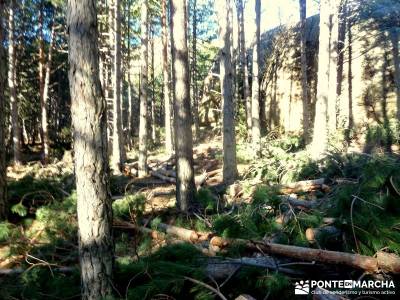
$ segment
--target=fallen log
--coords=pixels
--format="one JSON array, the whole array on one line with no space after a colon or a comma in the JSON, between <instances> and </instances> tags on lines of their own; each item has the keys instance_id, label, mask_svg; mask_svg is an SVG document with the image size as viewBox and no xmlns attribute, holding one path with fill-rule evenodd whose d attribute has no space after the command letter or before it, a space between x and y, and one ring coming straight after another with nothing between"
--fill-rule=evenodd
<instances>
[{"instance_id":1,"label":"fallen log","mask_svg":"<svg viewBox=\"0 0 400 300\"><path fill-rule=\"evenodd\" d=\"M10 269L0 268L0 276L6 276L19 275L28 270L26 269L20 268L16 268ZM51 268L51 272L64 273L71 273L77 270L77 268L73 267L59 267L55 268ZM46 265L46 264L43 264L42 267L50 268L48 267L51 267Z\"/></svg>"},{"instance_id":2,"label":"fallen log","mask_svg":"<svg viewBox=\"0 0 400 300\"><path fill-rule=\"evenodd\" d=\"M299 207L303 207L308 209L312 209L319 205L320 201L316 200L305 200L301 199L288 195L282 195L284 196L280 196L280 198L282 201L286 201L288 203L293 206Z\"/></svg>"},{"instance_id":3,"label":"fallen log","mask_svg":"<svg viewBox=\"0 0 400 300\"><path fill-rule=\"evenodd\" d=\"M337 228L333 226L323 226L325 227L315 228L308 228L305 233L307 241L311 243L319 242L323 239L333 239L338 237L341 235L341 231Z\"/></svg>"},{"instance_id":4,"label":"fallen log","mask_svg":"<svg viewBox=\"0 0 400 300\"><path fill-rule=\"evenodd\" d=\"M212 233L208 232L199 232L192 230L163 223L157 224L157 230L152 230L148 228L141 226L137 226L125 221L119 220L114 222L114 225L139 230L147 234L151 234L152 236L154 231L160 231L164 233L169 234L176 236L185 241L192 242L199 242L208 240L211 237ZM149 219L143 219L143 224L149 224Z\"/></svg>"},{"instance_id":5,"label":"fallen log","mask_svg":"<svg viewBox=\"0 0 400 300\"><path fill-rule=\"evenodd\" d=\"M311 191L321 190L325 192L329 192L330 191L330 187L329 186L325 184L325 178L318 178L320 179L308 180L300 181L279 186L278 187L278 191L283 194L289 194L303 192L313 192Z\"/></svg>"},{"instance_id":6,"label":"fallen log","mask_svg":"<svg viewBox=\"0 0 400 300\"><path fill-rule=\"evenodd\" d=\"M377 257L373 257L357 254L335 251L309 248L258 241L239 239L229 239L217 236L209 232L199 232L171 225L161 223L157 225L157 230L177 236L181 239L192 243L205 241L210 239L209 245L219 249L223 249L229 246L243 246L251 250L260 251L264 253L275 254L308 261L315 261L323 263L345 265L370 272L377 273L382 270L389 273L400 274L400 257L394 254L382 252L377 252ZM127 226L135 226L128 222L122 222ZM143 221L146 225L149 221L144 219Z\"/></svg>"},{"instance_id":7,"label":"fallen log","mask_svg":"<svg viewBox=\"0 0 400 300\"><path fill-rule=\"evenodd\" d=\"M376 273L381 270L387 272L396 274L400 273L400 257L393 255L389 257L386 255L382 255L375 257L335 251L316 249L280 244L268 243L261 241L255 241L239 239L228 239L217 236L213 236L209 243L222 249L229 246L238 245L245 246L246 248L266 253L275 254L308 261L315 261L324 263L344 265L371 272ZM393 267L393 263L396 267Z\"/></svg>"}]
</instances>

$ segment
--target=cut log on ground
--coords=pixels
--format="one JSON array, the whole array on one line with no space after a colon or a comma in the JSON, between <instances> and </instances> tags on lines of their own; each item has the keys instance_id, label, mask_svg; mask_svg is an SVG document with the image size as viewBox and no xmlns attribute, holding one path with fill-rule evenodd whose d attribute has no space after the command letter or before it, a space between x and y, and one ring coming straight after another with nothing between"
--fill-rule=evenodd
<instances>
[{"instance_id":1,"label":"cut log on ground","mask_svg":"<svg viewBox=\"0 0 400 300\"><path fill-rule=\"evenodd\" d=\"M305 234L307 239L310 243L321 242L322 239L332 239L337 238L341 236L341 231L337 228L333 226L323 226L325 227L315 228L309 228L307 229Z\"/></svg>"},{"instance_id":2,"label":"cut log on ground","mask_svg":"<svg viewBox=\"0 0 400 300\"><path fill-rule=\"evenodd\" d=\"M329 192L330 191L330 187L329 186L325 184L325 179L323 178L318 178L320 179L308 180L300 181L283 185L278 187L279 188L279 192L283 194L289 194L303 192L310 192L314 191L321 190L325 192Z\"/></svg>"},{"instance_id":3,"label":"cut log on ground","mask_svg":"<svg viewBox=\"0 0 400 300\"><path fill-rule=\"evenodd\" d=\"M162 223L157 226L158 230L174 235L185 241L194 242L200 242L210 239L210 246L218 247L218 249L223 249L232 246L243 246L249 249L266 253L280 255L307 261L314 261L324 263L344 265L375 273L382 271L395 274L400 274L400 257L394 254L387 253L383 252L378 254L376 258L368 256L343 252L309 248L287 245L240 239L228 239L217 236L213 236L213 234L208 232L204 233L191 230ZM144 223L148 223L146 219Z\"/></svg>"},{"instance_id":4,"label":"cut log on ground","mask_svg":"<svg viewBox=\"0 0 400 300\"><path fill-rule=\"evenodd\" d=\"M283 195L285 196L280 196L280 198L282 201L286 201L288 203L292 206L299 207L303 207L308 209L312 209L319 205L321 201L317 200L305 200L301 199L288 195L289 196Z\"/></svg>"},{"instance_id":5,"label":"cut log on ground","mask_svg":"<svg viewBox=\"0 0 400 300\"><path fill-rule=\"evenodd\" d=\"M261 251L265 253L280 255L308 261L315 261L324 263L344 265L364 270L370 272L376 273L382 270L383 271L397 274L400 270L392 265L399 266L400 264L400 257L393 255L389 257L385 255L374 257L342 252L308 248L281 244L267 243L260 241L255 241L239 239L226 239L215 235L210 242L211 245L217 246L221 249L229 246L238 245L244 246L249 249Z\"/></svg>"}]
</instances>

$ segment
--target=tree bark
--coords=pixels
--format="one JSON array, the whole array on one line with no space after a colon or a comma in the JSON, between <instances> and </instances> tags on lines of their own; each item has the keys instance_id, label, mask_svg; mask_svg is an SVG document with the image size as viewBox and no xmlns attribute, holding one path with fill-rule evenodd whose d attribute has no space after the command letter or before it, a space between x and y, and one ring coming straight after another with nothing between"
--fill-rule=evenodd
<instances>
[{"instance_id":1,"label":"tree bark","mask_svg":"<svg viewBox=\"0 0 400 300\"><path fill-rule=\"evenodd\" d=\"M252 78L252 98L251 107L252 129L252 143L253 149L256 155L260 156L261 149L260 116L260 90L259 86L260 84L260 80L259 76L260 74L259 70L260 50L260 30L261 8L261 0L255 0L255 15L256 13L255 23L256 29L255 42L253 50L253 55Z\"/></svg>"},{"instance_id":2,"label":"tree bark","mask_svg":"<svg viewBox=\"0 0 400 300\"><path fill-rule=\"evenodd\" d=\"M166 152L172 154L173 152L172 129L172 125L171 123L172 119L171 110L170 87L170 77L168 57L168 39L167 16L167 7L166 0L162 0L162 32L163 54L163 94L164 98L165 120L165 142Z\"/></svg>"},{"instance_id":3,"label":"tree bark","mask_svg":"<svg viewBox=\"0 0 400 300\"><path fill-rule=\"evenodd\" d=\"M329 64L329 84L328 107L328 133L331 135L335 133L337 125L337 89L338 55L338 49L339 27L339 6L340 0L331 0L330 3L330 7L329 9L331 13L330 18L330 35Z\"/></svg>"},{"instance_id":4,"label":"tree bark","mask_svg":"<svg viewBox=\"0 0 400 300\"><path fill-rule=\"evenodd\" d=\"M394 68L394 76L396 95L396 110L397 108L396 114L397 120L400 120L400 68L399 47L399 33L397 28L394 28L389 32L392 45L392 52Z\"/></svg>"},{"instance_id":5,"label":"tree bark","mask_svg":"<svg viewBox=\"0 0 400 300\"><path fill-rule=\"evenodd\" d=\"M328 131L327 122L329 87L329 77L330 45L329 39L330 33L330 5L328 0L321 0L320 5L320 26L319 43L317 85L317 95L315 111L314 129L311 153L313 158L316 159L320 158L327 150L328 146Z\"/></svg>"},{"instance_id":6,"label":"tree bark","mask_svg":"<svg viewBox=\"0 0 400 300\"><path fill-rule=\"evenodd\" d=\"M139 133L139 169L138 176L141 177L147 175L147 150L148 134L147 130L148 106L147 102L148 100L148 92L147 88L148 82L148 4L147 0L143 0L141 8L141 62L140 85L140 110Z\"/></svg>"},{"instance_id":7,"label":"tree bark","mask_svg":"<svg viewBox=\"0 0 400 300\"><path fill-rule=\"evenodd\" d=\"M44 38L44 1L40 0L39 7L39 16L38 20L39 22L38 27L39 33L39 59L38 63L39 81L39 87L40 105L41 109L40 122L40 136L43 154L42 160L45 162L47 158L46 158L44 154L45 147L45 143L43 123L43 112L45 109L44 99L45 73L45 61Z\"/></svg>"},{"instance_id":8,"label":"tree bark","mask_svg":"<svg viewBox=\"0 0 400 300\"><path fill-rule=\"evenodd\" d=\"M112 120L113 126L112 149L111 167L116 174L121 173L121 168L126 158L124 140L122 129L121 93L121 83L122 79L121 68L121 9L120 0L113 0L114 7L113 8L113 17L114 41L114 56L113 91L113 116Z\"/></svg>"},{"instance_id":9,"label":"tree bark","mask_svg":"<svg viewBox=\"0 0 400 300\"><path fill-rule=\"evenodd\" d=\"M8 44L9 42L8 51L8 84L10 96L11 117L12 129L13 151L14 158L14 162L17 166L22 163L21 158L21 131L19 123L18 102L16 88L16 52L14 32L15 28L14 19L15 4L15 0L11 0L9 9L8 28Z\"/></svg>"},{"instance_id":10,"label":"tree bark","mask_svg":"<svg viewBox=\"0 0 400 300\"><path fill-rule=\"evenodd\" d=\"M306 35L306 16L307 18L306 9L306 0L299 0L300 10L300 42L301 64L301 88L302 92L303 114L303 137L307 144L308 143L310 126L310 114L309 116L310 107L308 95L307 63L307 58Z\"/></svg>"},{"instance_id":11,"label":"tree bark","mask_svg":"<svg viewBox=\"0 0 400 300\"><path fill-rule=\"evenodd\" d=\"M219 31L221 46L220 71L220 81L223 106L223 121L222 119L223 127L223 179L225 183L230 184L234 182L238 175L236 159L235 119L233 93L233 76L231 50L231 42L232 26L230 20L230 13L231 7L229 1L224 0L217 4L219 5Z\"/></svg>"},{"instance_id":12,"label":"tree bark","mask_svg":"<svg viewBox=\"0 0 400 300\"><path fill-rule=\"evenodd\" d=\"M42 98L41 107L41 125L43 133L42 138L43 138L42 142L43 148L43 162L46 163L48 162L50 145L49 147L48 119L47 102L48 102L50 85L51 66L53 54L53 45L55 37L55 26L54 21L55 17L53 17L53 21L51 31L48 56L47 61L45 67L45 74L43 94Z\"/></svg>"},{"instance_id":13,"label":"tree bark","mask_svg":"<svg viewBox=\"0 0 400 300\"><path fill-rule=\"evenodd\" d=\"M191 78L192 84L193 106L194 132L194 137L197 141L199 137L199 121L198 100L198 96L197 73L197 1L193 0L192 33L192 57L191 72L192 70Z\"/></svg>"},{"instance_id":14,"label":"tree bark","mask_svg":"<svg viewBox=\"0 0 400 300\"><path fill-rule=\"evenodd\" d=\"M156 104L155 83L155 75L154 54L154 33L153 24L150 24L150 33L151 37L150 38L151 68L151 89L152 87L151 94L150 104L151 108L151 137L153 144L157 142L156 133L156 112L155 108Z\"/></svg>"},{"instance_id":15,"label":"tree bark","mask_svg":"<svg viewBox=\"0 0 400 300\"><path fill-rule=\"evenodd\" d=\"M6 75L5 73L6 69L6 55L4 45L5 35L4 25L5 11L5 0L0 0L0 124L6 124L5 123L5 106L6 101L5 99ZM0 221L5 220L7 216L8 207L7 198L6 166L5 135L5 126L1 125L0 128Z\"/></svg>"},{"instance_id":16,"label":"tree bark","mask_svg":"<svg viewBox=\"0 0 400 300\"><path fill-rule=\"evenodd\" d=\"M171 28L172 50L173 82L174 86L173 90L174 98L174 128L177 174L176 193L177 205L179 209L185 212L193 208L195 197L195 188L193 164L193 145L191 123L192 125L190 96L189 73L189 62L187 42L187 27L186 4L186 0L171 0Z\"/></svg>"},{"instance_id":17,"label":"tree bark","mask_svg":"<svg viewBox=\"0 0 400 300\"><path fill-rule=\"evenodd\" d=\"M247 51L245 35L244 14L244 9L243 0L237 0L238 9L237 7L238 17L239 30L240 48L240 59L241 63L240 64L242 69L241 74L244 74L242 79L243 83L243 93L246 111L246 120L247 130L249 134L252 128L251 109L251 96L249 84L249 76L247 55Z\"/></svg>"},{"instance_id":18,"label":"tree bark","mask_svg":"<svg viewBox=\"0 0 400 300\"><path fill-rule=\"evenodd\" d=\"M74 146L74 158L77 193L77 209L79 232L79 245L81 272L82 299L102 299L112 295L112 284L113 254L114 248L112 236L112 216L111 199L109 191L109 182L107 148L106 113L107 109L106 102L103 96L99 76L99 60L96 0L68 0L67 17L69 37L69 79L71 98L71 113L73 126Z\"/></svg>"}]
</instances>

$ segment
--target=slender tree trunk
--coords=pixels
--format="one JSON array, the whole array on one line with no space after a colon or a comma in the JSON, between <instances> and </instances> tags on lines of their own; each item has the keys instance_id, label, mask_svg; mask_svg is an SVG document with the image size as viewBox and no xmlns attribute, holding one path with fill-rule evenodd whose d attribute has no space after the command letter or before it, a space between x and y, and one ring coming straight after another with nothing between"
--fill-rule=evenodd
<instances>
[{"instance_id":1,"label":"slender tree trunk","mask_svg":"<svg viewBox=\"0 0 400 300\"><path fill-rule=\"evenodd\" d=\"M18 104L16 88L16 52L14 32L15 28L14 20L15 0L11 0L9 9L8 30L8 84L10 96L11 118L13 147L14 163L18 165L21 164L21 131L19 121Z\"/></svg>"},{"instance_id":2,"label":"slender tree trunk","mask_svg":"<svg viewBox=\"0 0 400 300\"><path fill-rule=\"evenodd\" d=\"M147 147L148 137L147 139L148 132L147 128L148 108L148 92L147 88L148 82L148 4L147 0L143 0L141 7L141 62L140 85L140 109L139 132L139 173L139 177L145 176L147 173Z\"/></svg>"},{"instance_id":3,"label":"slender tree trunk","mask_svg":"<svg viewBox=\"0 0 400 300\"><path fill-rule=\"evenodd\" d=\"M41 108L41 118L42 116L41 122L42 122L41 126L43 133L43 163L47 163L49 156L49 148L50 150L49 144L48 121L48 114L47 107L49 95L50 80L51 70L53 46L54 41L55 37L55 30L54 17L51 32L49 48L48 56L47 61L45 67L45 78L44 83L43 98Z\"/></svg>"},{"instance_id":4,"label":"slender tree trunk","mask_svg":"<svg viewBox=\"0 0 400 300\"><path fill-rule=\"evenodd\" d=\"M168 39L167 16L167 7L166 0L162 0L162 27L163 59L163 94L164 98L165 120L165 142L166 152L171 154L173 153L172 130L172 126L171 122L172 118L170 94L170 77L168 57Z\"/></svg>"},{"instance_id":5,"label":"slender tree trunk","mask_svg":"<svg viewBox=\"0 0 400 300\"><path fill-rule=\"evenodd\" d=\"M122 80L121 67L121 7L120 0L113 0L114 8L113 20L114 36L114 55L113 94L113 129L112 148L111 167L115 173L119 173L126 157L125 151L124 138L122 130L122 122L121 99L121 84Z\"/></svg>"},{"instance_id":6,"label":"slender tree trunk","mask_svg":"<svg viewBox=\"0 0 400 300\"><path fill-rule=\"evenodd\" d=\"M307 63L307 58L306 35L306 0L299 0L300 10L300 41L301 63L301 86L302 92L303 114L303 137L307 144L310 136L310 114L309 116L310 107L308 95L308 89L307 68L308 64Z\"/></svg>"},{"instance_id":7,"label":"slender tree trunk","mask_svg":"<svg viewBox=\"0 0 400 300\"><path fill-rule=\"evenodd\" d=\"M114 248L112 234L112 210L109 189L106 119L107 105L102 93L99 75L99 58L96 1L92 0L68 0L67 15L69 38L69 79L71 98L71 113L73 126L74 146L74 154L77 194L77 209L79 232L79 245L82 285L82 299L103 299L112 295L113 252Z\"/></svg>"},{"instance_id":8,"label":"slender tree trunk","mask_svg":"<svg viewBox=\"0 0 400 300\"><path fill-rule=\"evenodd\" d=\"M193 93L192 91L193 97L193 108L194 130L194 139L198 141L199 135L199 123L198 100L198 95L197 72L197 0L193 0L192 33L192 59L191 70L192 72L191 77L192 85Z\"/></svg>"},{"instance_id":9,"label":"slender tree trunk","mask_svg":"<svg viewBox=\"0 0 400 300\"><path fill-rule=\"evenodd\" d=\"M0 125L1 123L0 130L0 221L5 220L7 216L8 209L7 196L6 167L6 163L5 134L5 127L3 124L5 124L5 93L4 93L6 85L6 55L4 47L5 33L4 27L5 9L5 0L0 0Z\"/></svg>"},{"instance_id":10,"label":"slender tree trunk","mask_svg":"<svg viewBox=\"0 0 400 300\"><path fill-rule=\"evenodd\" d=\"M232 27L230 17L231 6L228 0L224 0L217 4L219 5L219 32L221 44L220 75L221 92L223 104L223 113L222 117L223 129L223 179L225 183L230 184L234 182L238 175L236 160L235 120L233 95L234 91L233 78L233 70L231 52L231 45L232 41L231 37L232 31Z\"/></svg>"},{"instance_id":11,"label":"slender tree trunk","mask_svg":"<svg viewBox=\"0 0 400 300\"><path fill-rule=\"evenodd\" d=\"M328 132L330 135L335 133L337 125L337 77L338 55L338 45L339 25L338 21L339 15L339 4L340 0L330 0L330 9L331 14L330 19L330 39L329 62L329 84L328 107Z\"/></svg>"},{"instance_id":12,"label":"slender tree trunk","mask_svg":"<svg viewBox=\"0 0 400 300\"><path fill-rule=\"evenodd\" d=\"M176 194L178 208L183 211L187 211L193 208L195 197L195 189L193 163L193 146L191 125L192 123L190 101L189 64L187 41L187 31L186 0L171 0L171 27L173 78L174 110L174 129L177 173Z\"/></svg>"},{"instance_id":13,"label":"slender tree trunk","mask_svg":"<svg viewBox=\"0 0 400 300\"><path fill-rule=\"evenodd\" d=\"M392 46L392 50L394 69L394 77L396 93L396 107L397 109L396 114L397 120L399 120L400 122L400 68L399 47L399 34L398 29L395 28L390 31L390 35Z\"/></svg>"},{"instance_id":14,"label":"slender tree trunk","mask_svg":"<svg viewBox=\"0 0 400 300\"><path fill-rule=\"evenodd\" d=\"M39 95L40 99L41 113L45 110L44 98L45 74L45 61L44 38L44 1L40 0L39 9L39 20L38 18L39 24L39 59L38 63L39 73ZM40 138L42 147L43 155L42 160L43 158L43 162L47 161L44 155L45 146L44 129L42 126L43 122L42 120L43 116L41 114L40 119Z\"/></svg>"},{"instance_id":15,"label":"slender tree trunk","mask_svg":"<svg viewBox=\"0 0 400 300\"><path fill-rule=\"evenodd\" d=\"M249 82L249 75L247 55L246 41L245 36L244 13L244 9L243 0L238 0L238 23L240 28L239 32L240 46L240 55L241 67L242 69L241 74L243 74L243 90L244 88L243 94L245 103L246 113L246 119L247 131L250 135L252 126L251 111L251 96Z\"/></svg>"},{"instance_id":16,"label":"slender tree trunk","mask_svg":"<svg viewBox=\"0 0 400 300\"><path fill-rule=\"evenodd\" d=\"M133 147L134 125L134 104L132 92L131 67L131 12L130 14L131 6L130 0L127 4L127 42L126 40L127 46L127 85L128 91L127 89L128 99L128 121L127 119L128 127L127 135L128 137L128 144L131 150Z\"/></svg>"},{"instance_id":17,"label":"slender tree trunk","mask_svg":"<svg viewBox=\"0 0 400 300\"><path fill-rule=\"evenodd\" d=\"M319 43L318 64L317 95L315 111L314 127L314 131L311 151L313 158L318 159L326 152L328 145L328 136L327 117L328 105L329 83L329 76L330 44L329 38L330 36L330 19L329 0L321 0L320 5L320 26Z\"/></svg>"},{"instance_id":18,"label":"slender tree trunk","mask_svg":"<svg viewBox=\"0 0 400 300\"><path fill-rule=\"evenodd\" d=\"M156 113L155 109L156 105L155 84L155 75L154 54L154 38L153 25L150 25L151 29L151 37L150 41L151 49L151 85L152 89L151 98L150 105L151 103L151 137L153 144L156 143Z\"/></svg>"},{"instance_id":19,"label":"slender tree trunk","mask_svg":"<svg viewBox=\"0 0 400 300\"><path fill-rule=\"evenodd\" d=\"M259 156L261 151L261 147L260 118L260 91L259 87L260 81L259 75L260 73L259 69L260 51L260 31L261 9L261 0L255 0L255 12L256 16L255 20L256 32L255 42L253 52L252 82L252 99L251 106L252 128L252 145L256 155Z\"/></svg>"}]
</instances>

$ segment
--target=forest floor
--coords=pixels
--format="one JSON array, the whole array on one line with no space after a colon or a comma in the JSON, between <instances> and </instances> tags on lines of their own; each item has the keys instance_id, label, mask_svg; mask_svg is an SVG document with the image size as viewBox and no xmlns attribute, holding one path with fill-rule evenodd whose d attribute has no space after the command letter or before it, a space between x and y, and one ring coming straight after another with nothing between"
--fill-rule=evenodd
<instances>
[{"instance_id":1,"label":"forest floor","mask_svg":"<svg viewBox=\"0 0 400 300\"><path fill-rule=\"evenodd\" d=\"M374 272L357 267L313 259L303 259L269 252L263 243L270 243L301 247L305 249L325 249L374 257L381 252L397 260L400 250L399 159L396 154L386 153L380 149L371 154L332 152L321 162L312 162L297 137L280 138L272 137L264 141L263 158L254 160L246 143L239 143L237 148L240 179L228 187L222 183L222 155L220 139L211 139L194 147L194 157L199 209L191 215L180 214L175 208L174 160L157 149L149 157L150 177L136 178L136 153L130 152L123 174L111 178L115 227L116 264L115 285L117 298L138 299L209 299L220 298L233 299L243 294L249 294L257 299L294 299L294 282L300 279L354 279L365 278L394 280L398 283L399 265L394 264L394 269ZM65 152L63 158L45 166L35 160L22 167L8 167L9 189L12 214L8 223L0 223L0 272L0 299L79 299L79 280L77 242L76 203L71 152ZM233 243L239 239L250 243Z\"/></svg>"}]
</instances>

